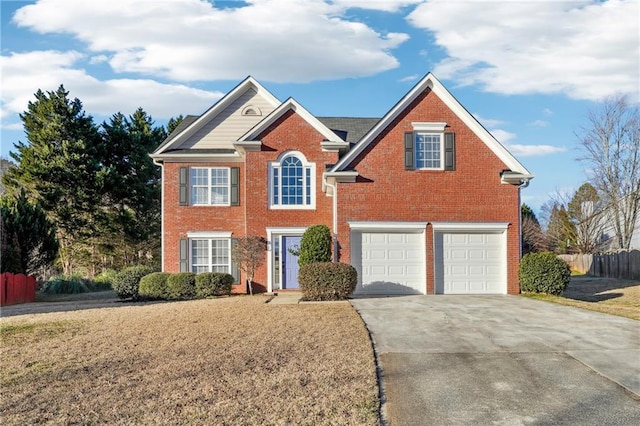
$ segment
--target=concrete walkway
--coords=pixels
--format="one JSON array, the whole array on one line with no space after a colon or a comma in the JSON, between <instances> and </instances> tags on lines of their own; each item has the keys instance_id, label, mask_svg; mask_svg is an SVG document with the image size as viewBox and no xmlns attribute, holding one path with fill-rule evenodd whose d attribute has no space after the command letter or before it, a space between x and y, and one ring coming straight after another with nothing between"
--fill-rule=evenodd
<instances>
[{"instance_id":1,"label":"concrete walkway","mask_svg":"<svg viewBox=\"0 0 640 426\"><path fill-rule=\"evenodd\" d=\"M271 299L268 303L271 305L296 304L300 303L302 295L301 292L281 292L276 295L273 295Z\"/></svg>"},{"instance_id":2,"label":"concrete walkway","mask_svg":"<svg viewBox=\"0 0 640 426\"><path fill-rule=\"evenodd\" d=\"M390 425L462 425L473 424L522 425L527 424L640 425L640 322L624 318L513 296L408 296L402 297L355 299L351 301L370 330L381 369L384 400L383 415Z\"/></svg>"}]
</instances>

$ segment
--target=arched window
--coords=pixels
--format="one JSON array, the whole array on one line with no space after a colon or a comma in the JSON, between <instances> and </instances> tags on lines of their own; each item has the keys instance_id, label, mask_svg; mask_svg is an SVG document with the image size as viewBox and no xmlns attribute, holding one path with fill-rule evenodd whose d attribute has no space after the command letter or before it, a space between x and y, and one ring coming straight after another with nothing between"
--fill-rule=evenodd
<instances>
[{"instance_id":1,"label":"arched window","mask_svg":"<svg viewBox=\"0 0 640 426\"><path fill-rule=\"evenodd\" d=\"M315 165L312 163L307 163L303 155L299 153L288 153L281 157L281 160L270 164L270 208L311 208L315 207Z\"/></svg>"}]
</instances>

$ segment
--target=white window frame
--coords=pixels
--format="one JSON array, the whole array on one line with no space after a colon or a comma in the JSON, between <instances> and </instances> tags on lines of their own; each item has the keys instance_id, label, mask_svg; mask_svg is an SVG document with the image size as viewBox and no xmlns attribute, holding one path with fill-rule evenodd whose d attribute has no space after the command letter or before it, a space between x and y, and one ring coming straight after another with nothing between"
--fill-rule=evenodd
<instances>
[{"instance_id":1,"label":"white window frame","mask_svg":"<svg viewBox=\"0 0 640 426\"><path fill-rule=\"evenodd\" d=\"M268 176L269 180L268 203L270 209L287 209L294 210L315 209L316 205L316 182L315 163L308 162L302 153L295 151L290 151L282 154L277 161L269 163L269 171ZM294 157L301 161L303 172L303 195L302 193L303 204L282 204L282 164L284 160L291 157ZM278 178L278 203L274 203L274 178L276 170ZM309 172L310 184L308 193L306 184L307 174ZM308 197L310 201L308 205L306 202Z\"/></svg>"},{"instance_id":2,"label":"white window frame","mask_svg":"<svg viewBox=\"0 0 640 426\"><path fill-rule=\"evenodd\" d=\"M416 170L445 170L444 159L444 130L447 124L443 122L414 122L412 124L414 132L413 139L414 164ZM419 135L438 136L440 149L439 167L420 167L418 163L418 142L417 140ZM421 161L427 161L426 159Z\"/></svg>"},{"instance_id":3,"label":"white window frame","mask_svg":"<svg viewBox=\"0 0 640 426\"><path fill-rule=\"evenodd\" d=\"M190 192L189 197L192 201L191 205L198 206L231 206L231 172L229 167L191 167L189 174L189 190ZM226 190L227 189L226 203L217 203L213 202L211 194L212 188L222 188L222 185L212 185L212 176L213 170L223 170L226 172L227 180ZM193 189L196 187L207 187L207 203L193 203L194 197ZM207 170L207 185L194 185L193 180L194 170Z\"/></svg>"},{"instance_id":4,"label":"white window frame","mask_svg":"<svg viewBox=\"0 0 640 426\"><path fill-rule=\"evenodd\" d=\"M199 236L194 234L194 235L189 236L189 251L188 255L189 265L189 270L194 273L199 273L194 269L197 267L206 266L208 270L200 272L222 272L230 274L232 273L231 246L231 238L222 236L213 236L205 235ZM196 241L206 241L208 246L208 262L205 264L195 264L193 261L193 243ZM222 241L226 243L227 253L227 264L213 264L213 242ZM219 266L226 266L227 271L215 271L213 268Z\"/></svg>"}]
</instances>

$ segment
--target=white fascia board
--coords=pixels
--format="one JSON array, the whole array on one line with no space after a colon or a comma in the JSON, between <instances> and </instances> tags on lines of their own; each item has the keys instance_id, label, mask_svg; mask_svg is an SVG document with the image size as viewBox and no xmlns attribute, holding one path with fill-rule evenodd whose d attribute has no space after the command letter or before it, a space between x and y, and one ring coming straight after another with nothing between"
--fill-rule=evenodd
<instances>
[{"instance_id":1,"label":"white fascia board","mask_svg":"<svg viewBox=\"0 0 640 426\"><path fill-rule=\"evenodd\" d=\"M414 131L437 132L443 132L446 126L446 122L411 122Z\"/></svg>"},{"instance_id":2,"label":"white fascia board","mask_svg":"<svg viewBox=\"0 0 640 426\"><path fill-rule=\"evenodd\" d=\"M475 119L451 94L432 73L429 73L421 80L380 120L376 126L369 131L357 145L334 166L331 171L337 171L349 165L390 123L424 91L429 88L482 140L503 163L512 171L533 176L530 172Z\"/></svg>"},{"instance_id":3,"label":"white fascia board","mask_svg":"<svg viewBox=\"0 0 640 426\"><path fill-rule=\"evenodd\" d=\"M534 177L534 176L530 174L526 174L518 173L510 171L506 171L501 174L501 184L521 185L526 183Z\"/></svg>"},{"instance_id":4,"label":"white fascia board","mask_svg":"<svg viewBox=\"0 0 640 426\"><path fill-rule=\"evenodd\" d=\"M363 231L378 232L391 231L420 232L425 230L428 222L395 222L373 221L348 221L348 225L352 231Z\"/></svg>"},{"instance_id":5,"label":"white fascia board","mask_svg":"<svg viewBox=\"0 0 640 426\"><path fill-rule=\"evenodd\" d=\"M237 149L243 152L249 152L260 151L262 144L262 142L258 140L248 140L246 141L238 141L233 143L233 146Z\"/></svg>"},{"instance_id":6,"label":"white fascia board","mask_svg":"<svg viewBox=\"0 0 640 426\"><path fill-rule=\"evenodd\" d=\"M467 222L431 222L433 230L437 232L449 232L472 231L495 232L501 232L507 230L510 223L506 222L485 223Z\"/></svg>"},{"instance_id":7,"label":"white fascia board","mask_svg":"<svg viewBox=\"0 0 640 426\"><path fill-rule=\"evenodd\" d=\"M302 117L306 121L320 133L324 136L327 141L341 141L340 137L338 136L324 125L293 98L289 98L278 107L263 120L258 123L251 129L241 137L238 141L252 140L257 138L260 133L261 133L288 111L292 110Z\"/></svg>"},{"instance_id":8,"label":"white fascia board","mask_svg":"<svg viewBox=\"0 0 640 426\"><path fill-rule=\"evenodd\" d=\"M343 172L324 172L322 182L322 191L330 195L327 191L327 181L330 184L334 184L338 182L343 183L353 183L356 179L359 174L355 171L345 171Z\"/></svg>"},{"instance_id":9,"label":"white fascia board","mask_svg":"<svg viewBox=\"0 0 640 426\"><path fill-rule=\"evenodd\" d=\"M171 147L178 146L194 134L213 118L226 109L232 103L236 100L250 88L254 89L268 101L274 108L280 105L280 101L251 76L249 76L240 83L206 111L156 154L161 154Z\"/></svg>"},{"instance_id":10,"label":"white fascia board","mask_svg":"<svg viewBox=\"0 0 640 426\"><path fill-rule=\"evenodd\" d=\"M187 237L191 239L204 238L231 238L233 232L215 231L196 231L192 232L187 232Z\"/></svg>"},{"instance_id":11,"label":"white fascia board","mask_svg":"<svg viewBox=\"0 0 640 426\"><path fill-rule=\"evenodd\" d=\"M341 141L336 141L329 140L325 141L322 141L321 144L322 150L325 152L335 152L349 147L349 143L345 141L339 140Z\"/></svg>"},{"instance_id":12,"label":"white fascia board","mask_svg":"<svg viewBox=\"0 0 640 426\"><path fill-rule=\"evenodd\" d=\"M212 162L216 161L233 162L242 162L243 160L240 154L236 152L232 154L180 154L154 155L150 157L159 162L177 162L175 163L184 162L190 163L201 162Z\"/></svg>"}]
</instances>

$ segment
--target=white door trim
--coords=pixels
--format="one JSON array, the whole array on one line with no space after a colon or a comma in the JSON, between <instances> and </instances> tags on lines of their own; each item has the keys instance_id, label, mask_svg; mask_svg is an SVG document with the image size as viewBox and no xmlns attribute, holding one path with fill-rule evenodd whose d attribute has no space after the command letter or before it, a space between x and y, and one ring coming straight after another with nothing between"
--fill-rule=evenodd
<instances>
[{"instance_id":1,"label":"white door trim","mask_svg":"<svg viewBox=\"0 0 640 426\"><path fill-rule=\"evenodd\" d=\"M273 242L275 238L279 239L283 236L302 236L307 228L305 227L266 227L267 239L267 292L272 294L274 285L273 274L274 274L273 267L274 258L273 247ZM280 268L280 277L279 282L282 283L282 268ZM280 248L282 244L280 240ZM283 262L281 258L279 262Z\"/></svg>"}]
</instances>

